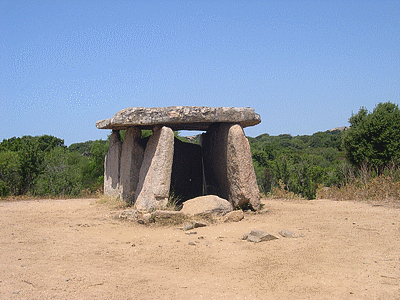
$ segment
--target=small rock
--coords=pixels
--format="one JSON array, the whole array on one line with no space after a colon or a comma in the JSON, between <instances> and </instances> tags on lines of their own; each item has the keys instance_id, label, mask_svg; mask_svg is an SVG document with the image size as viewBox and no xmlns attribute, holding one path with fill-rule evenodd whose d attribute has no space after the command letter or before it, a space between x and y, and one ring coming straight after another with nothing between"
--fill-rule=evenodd
<instances>
[{"instance_id":1,"label":"small rock","mask_svg":"<svg viewBox=\"0 0 400 300\"><path fill-rule=\"evenodd\" d=\"M247 240L247 241L257 243L262 241L261 238L258 237L253 235L248 235Z\"/></svg>"},{"instance_id":2,"label":"small rock","mask_svg":"<svg viewBox=\"0 0 400 300\"><path fill-rule=\"evenodd\" d=\"M246 234L244 235L242 239L245 239L251 242L255 242L268 241L276 239L278 239L278 238L272 235L260 230L253 230L248 234ZM246 235L247 235L247 239L246 236Z\"/></svg>"},{"instance_id":3,"label":"small rock","mask_svg":"<svg viewBox=\"0 0 400 300\"><path fill-rule=\"evenodd\" d=\"M197 232L193 231L192 232L184 233L188 235L197 234Z\"/></svg>"},{"instance_id":4,"label":"small rock","mask_svg":"<svg viewBox=\"0 0 400 300\"><path fill-rule=\"evenodd\" d=\"M239 210L234 211L230 212L225 215L225 219L224 222L237 222L241 221L244 217L244 215L243 211Z\"/></svg>"},{"instance_id":5,"label":"small rock","mask_svg":"<svg viewBox=\"0 0 400 300\"><path fill-rule=\"evenodd\" d=\"M195 246L196 244L194 242L190 241L189 240L188 245L190 245Z\"/></svg>"},{"instance_id":6,"label":"small rock","mask_svg":"<svg viewBox=\"0 0 400 300\"><path fill-rule=\"evenodd\" d=\"M194 221L193 220L192 224L194 228L204 227L208 225L207 224L202 222Z\"/></svg>"},{"instance_id":7,"label":"small rock","mask_svg":"<svg viewBox=\"0 0 400 300\"><path fill-rule=\"evenodd\" d=\"M243 235L242 240L247 240L247 239L249 235L249 233L248 235L247 233Z\"/></svg>"},{"instance_id":8,"label":"small rock","mask_svg":"<svg viewBox=\"0 0 400 300\"><path fill-rule=\"evenodd\" d=\"M184 229L185 231L190 230L194 228L194 225L192 224L186 224L184 227Z\"/></svg>"},{"instance_id":9,"label":"small rock","mask_svg":"<svg viewBox=\"0 0 400 300\"><path fill-rule=\"evenodd\" d=\"M300 235L290 232L292 231L287 230L283 230L278 233L283 237L290 238L298 238L299 236Z\"/></svg>"}]
</instances>

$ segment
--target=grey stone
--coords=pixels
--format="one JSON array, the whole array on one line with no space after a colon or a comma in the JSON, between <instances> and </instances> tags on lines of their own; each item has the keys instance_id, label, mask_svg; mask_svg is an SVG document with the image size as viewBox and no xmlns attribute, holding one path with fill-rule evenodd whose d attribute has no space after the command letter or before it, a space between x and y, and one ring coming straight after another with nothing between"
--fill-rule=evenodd
<instances>
[{"instance_id":1,"label":"grey stone","mask_svg":"<svg viewBox=\"0 0 400 300\"><path fill-rule=\"evenodd\" d=\"M251 242L257 242L268 241L278 239L278 238L272 235L260 230L253 230L248 234L247 234L247 238L245 238L246 235L244 235L242 239L246 239Z\"/></svg>"},{"instance_id":2,"label":"grey stone","mask_svg":"<svg viewBox=\"0 0 400 300\"><path fill-rule=\"evenodd\" d=\"M261 238L253 235L248 235L247 240L247 241L257 243L262 241Z\"/></svg>"},{"instance_id":3,"label":"grey stone","mask_svg":"<svg viewBox=\"0 0 400 300\"><path fill-rule=\"evenodd\" d=\"M124 109L116 113L112 118L96 122L96 127L100 129L125 129L132 126L139 126L143 129L151 129L156 125L168 126L174 130L207 130L210 125L216 123L239 123L243 128L249 126L253 126L261 122L260 116L254 112L254 109L250 108L220 107L184 106L173 106L171 107L161 107L155 108L133 107Z\"/></svg>"},{"instance_id":4,"label":"grey stone","mask_svg":"<svg viewBox=\"0 0 400 300\"><path fill-rule=\"evenodd\" d=\"M197 221L193 221L192 223L194 228L206 227L207 225L206 223Z\"/></svg>"},{"instance_id":5,"label":"grey stone","mask_svg":"<svg viewBox=\"0 0 400 300\"><path fill-rule=\"evenodd\" d=\"M192 224L185 224L184 229L185 231L189 230L194 229L194 225Z\"/></svg>"},{"instance_id":6,"label":"grey stone","mask_svg":"<svg viewBox=\"0 0 400 300\"><path fill-rule=\"evenodd\" d=\"M260 204L259 190L257 184L248 141L240 125L224 123L222 124L216 124L210 127L206 134L203 134L201 141L203 149L203 154L207 193L215 193L221 197L229 200L235 208L243 207L249 205L255 210L259 210Z\"/></svg>"},{"instance_id":7,"label":"grey stone","mask_svg":"<svg viewBox=\"0 0 400 300\"><path fill-rule=\"evenodd\" d=\"M195 246L197 244L191 241L189 241L188 244L189 245Z\"/></svg>"},{"instance_id":8,"label":"grey stone","mask_svg":"<svg viewBox=\"0 0 400 300\"><path fill-rule=\"evenodd\" d=\"M144 148L141 142L141 130L136 127L131 127L127 129L122 146L121 158L120 163L120 184L122 197L126 202L131 203L134 201L134 194L136 190L138 184L139 178L139 174L143 159L144 152Z\"/></svg>"},{"instance_id":9,"label":"grey stone","mask_svg":"<svg viewBox=\"0 0 400 300\"><path fill-rule=\"evenodd\" d=\"M283 230L278 233L283 237L290 238L298 238L299 236L299 235L292 232L288 230Z\"/></svg>"},{"instance_id":10,"label":"grey stone","mask_svg":"<svg viewBox=\"0 0 400 300\"><path fill-rule=\"evenodd\" d=\"M119 216L120 219L137 219L138 217L137 211L135 210L124 210Z\"/></svg>"},{"instance_id":11,"label":"grey stone","mask_svg":"<svg viewBox=\"0 0 400 300\"><path fill-rule=\"evenodd\" d=\"M104 194L111 196L120 196L121 191L120 190L120 186L119 182L120 178L120 160L121 156L122 144L120 139L120 135L118 130L113 130L110 139L109 144L109 148L105 158L104 167Z\"/></svg>"},{"instance_id":12,"label":"grey stone","mask_svg":"<svg viewBox=\"0 0 400 300\"><path fill-rule=\"evenodd\" d=\"M239 210L237 210L226 214L224 222L237 222L241 221L244 217L244 215L243 211Z\"/></svg>"},{"instance_id":13,"label":"grey stone","mask_svg":"<svg viewBox=\"0 0 400 300\"><path fill-rule=\"evenodd\" d=\"M232 205L226 200L214 195L208 195L206 196L202 196L192 199L185 201L181 210L182 213L189 215L206 214L210 214L223 215L231 211L232 211Z\"/></svg>"},{"instance_id":14,"label":"grey stone","mask_svg":"<svg viewBox=\"0 0 400 300\"><path fill-rule=\"evenodd\" d=\"M139 177L139 181L135 195L135 208L139 211L165 207L168 201L170 186L174 146L174 134L171 128L165 127L160 128L158 126L154 131L148 142L144 153L144 157L140 171Z\"/></svg>"},{"instance_id":15,"label":"grey stone","mask_svg":"<svg viewBox=\"0 0 400 300\"><path fill-rule=\"evenodd\" d=\"M247 240L247 239L249 236L249 234L247 233L243 235L242 240Z\"/></svg>"}]
</instances>

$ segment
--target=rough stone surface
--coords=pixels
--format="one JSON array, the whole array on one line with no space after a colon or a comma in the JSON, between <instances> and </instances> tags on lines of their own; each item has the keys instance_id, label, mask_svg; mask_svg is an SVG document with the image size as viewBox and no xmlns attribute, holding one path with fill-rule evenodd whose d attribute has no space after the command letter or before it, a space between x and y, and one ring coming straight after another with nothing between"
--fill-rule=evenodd
<instances>
[{"instance_id":1,"label":"rough stone surface","mask_svg":"<svg viewBox=\"0 0 400 300\"><path fill-rule=\"evenodd\" d=\"M144 148L141 141L141 130L136 127L131 127L127 129L122 147L120 167L120 182L122 198L127 202L134 202L134 194L136 190L138 184L139 178L139 174L143 159L144 152Z\"/></svg>"},{"instance_id":2,"label":"rough stone surface","mask_svg":"<svg viewBox=\"0 0 400 300\"><path fill-rule=\"evenodd\" d=\"M260 116L254 112L254 109L250 108L220 107L182 106L173 106L171 107L161 107L155 108L133 107L124 109L116 113L112 118L96 122L96 127L100 129L125 129L132 126L139 126L143 129L151 129L156 125L168 126L174 130L207 130L210 125L216 123L239 123L243 128L249 126L253 126L261 122Z\"/></svg>"},{"instance_id":3,"label":"rough stone surface","mask_svg":"<svg viewBox=\"0 0 400 300\"><path fill-rule=\"evenodd\" d=\"M174 143L174 133L170 128L166 127L156 128L153 133L148 142L144 153L144 157L140 171L138 184L135 195L135 209L140 211L163 207L167 204L169 195L173 159Z\"/></svg>"},{"instance_id":4,"label":"rough stone surface","mask_svg":"<svg viewBox=\"0 0 400 300\"><path fill-rule=\"evenodd\" d=\"M250 146L241 126L237 124L225 124L216 124L210 127L206 134L202 135L201 143L203 148L203 155L207 193L215 193L221 197L229 200L235 208L243 207L249 205L255 210L259 210L260 206L260 201L259 192L251 156Z\"/></svg>"},{"instance_id":5,"label":"rough stone surface","mask_svg":"<svg viewBox=\"0 0 400 300\"><path fill-rule=\"evenodd\" d=\"M253 230L249 233L244 235L242 239L242 240L246 240L250 242L254 242L256 243L260 242L274 240L279 238L260 230Z\"/></svg>"},{"instance_id":6,"label":"rough stone surface","mask_svg":"<svg viewBox=\"0 0 400 300\"><path fill-rule=\"evenodd\" d=\"M278 233L283 237L290 238L297 238L302 236L303 235L299 235L288 230L283 230Z\"/></svg>"},{"instance_id":7,"label":"rough stone surface","mask_svg":"<svg viewBox=\"0 0 400 300\"><path fill-rule=\"evenodd\" d=\"M231 211L232 211L232 205L226 200L214 195L208 195L206 196L202 196L192 199L185 201L181 210L182 213L189 215L204 214L208 214L208 213L212 214L223 215Z\"/></svg>"},{"instance_id":8,"label":"rough stone surface","mask_svg":"<svg viewBox=\"0 0 400 300\"><path fill-rule=\"evenodd\" d=\"M120 135L118 130L113 130L113 131L110 137L109 148L108 152L106 155L104 165L104 194L112 196L120 196L121 191L120 190L120 186L119 182L120 178L120 160L121 156L122 144L120 139Z\"/></svg>"},{"instance_id":9,"label":"rough stone surface","mask_svg":"<svg viewBox=\"0 0 400 300\"><path fill-rule=\"evenodd\" d=\"M230 126L228 135L227 154L227 174L229 185L229 199L233 200L235 206L240 206L249 204L254 210L259 210L260 206L260 199L258 186L252 160L251 152L249 143L240 125L235 124L235 125Z\"/></svg>"},{"instance_id":10,"label":"rough stone surface","mask_svg":"<svg viewBox=\"0 0 400 300\"><path fill-rule=\"evenodd\" d=\"M237 222L241 221L244 217L244 215L243 211L239 210L237 210L226 214L224 222Z\"/></svg>"}]
</instances>

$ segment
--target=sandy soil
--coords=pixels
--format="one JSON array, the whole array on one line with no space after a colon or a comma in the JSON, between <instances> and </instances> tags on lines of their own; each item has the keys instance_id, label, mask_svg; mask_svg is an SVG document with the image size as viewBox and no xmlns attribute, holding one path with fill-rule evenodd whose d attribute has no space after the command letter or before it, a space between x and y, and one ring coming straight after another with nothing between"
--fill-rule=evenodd
<instances>
[{"instance_id":1,"label":"sandy soil","mask_svg":"<svg viewBox=\"0 0 400 300\"><path fill-rule=\"evenodd\" d=\"M197 234L188 234L177 227L148 227L135 223L113 219L116 212L106 205L97 204L95 199L72 199L66 200L40 200L12 202L0 202L0 299L400 299L400 209L353 202L336 202L328 200L302 201L269 200L264 203L270 212L262 215L246 214L245 219L237 223L220 223L196 229ZM254 229L263 230L281 238L256 244L241 240L242 235ZM305 236L298 238L284 238L279 236L278 232L285 229ZM196 242L194 247L189 241Z\"/></svg>"}]
</instances>

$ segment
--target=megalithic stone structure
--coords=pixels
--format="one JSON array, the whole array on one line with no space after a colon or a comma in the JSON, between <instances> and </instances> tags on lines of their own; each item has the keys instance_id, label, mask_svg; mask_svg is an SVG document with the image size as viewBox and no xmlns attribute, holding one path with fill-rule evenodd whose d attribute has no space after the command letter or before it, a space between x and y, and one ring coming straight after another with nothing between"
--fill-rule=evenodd
<instances>
[{"instance_id":1,"label":"megalithic stone structure","mask_svg":"<svg viewBox=\"0 0 400 300\"><path fill-rule=\"evenodd\" d=\"M171 195L182 201L204 194L214 194L230 201L234 208L243 207L250 207L256 210L260 208L259 192L253 167L249 143L243 132L244 127L253 126L261 122L259 115L251 108L217 107L219 108L203 107L174 106L162 108L150 108L134 107L125 109L118 112L112 118L96 122L96 127L100 129L113 129L109 149L105 161L104 193L109 195L120 196L128 202L134 203L136 209L144 211L165 206ZM189 130L206 131L201 138L201 145L190 145L174 139L174 130ZM151 129L154 133L149 139L141 139L141 129ZM121 143L119 130L127 130L123 144Z\"/></svg>"}]
</instances>

